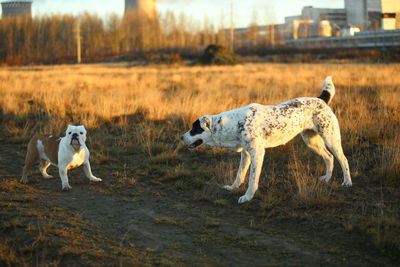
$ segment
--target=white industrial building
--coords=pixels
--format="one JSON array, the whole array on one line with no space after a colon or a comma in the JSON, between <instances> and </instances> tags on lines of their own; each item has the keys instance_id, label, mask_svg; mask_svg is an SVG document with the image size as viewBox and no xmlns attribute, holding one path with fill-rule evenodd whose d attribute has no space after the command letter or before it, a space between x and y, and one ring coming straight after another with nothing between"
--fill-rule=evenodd
<instances>
[{"instance_id":1,"label":"white industrial building","mask_svg":"<svg viewBox=\"0 0 400 267\"><path fill-rule=\"evenodd\" d=\"M305 6L302 10L301 15L285 17L285 23L287 24L291 23L295 20L312 20L316 22L324 20L328 20L333 24L337 25L341 27L345 25L347 21L346 18L346 11L343 9L321 8L316 8L312 6Z\"/></svg>"},{"instance_id":2,"label":"white industrial building","mask_svg":"<svg viewBox=\"0 0 400 267\"><path fill-rule=\"evenodd\" d=\"M365 29L376 30L380 29L387 30L400 29L400 0L345 0L345 7L347 18L347 22L351 25Z\"/></svg>"},{"instance_id":3,"label":"white industrial building","mask_svg":"<svg viewBox=\"0 0 400 267\"><path fill-rule=\"evenodd\" d=\"M332 36L334 32L346 26L347 22L345 9L320 8L316 8L312 6L305 6L302 10L301 15L285 17L286 32L285 34L288 39L308 38L313 37L328 37Z\"/></svg>"}]
</instances>

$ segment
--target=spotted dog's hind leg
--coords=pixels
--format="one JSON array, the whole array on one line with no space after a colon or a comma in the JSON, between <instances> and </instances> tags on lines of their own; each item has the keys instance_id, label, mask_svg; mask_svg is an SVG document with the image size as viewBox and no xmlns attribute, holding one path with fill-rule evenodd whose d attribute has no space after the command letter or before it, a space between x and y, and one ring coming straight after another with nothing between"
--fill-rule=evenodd
<instances>
[{"instance_id":1,"label":"spotted dog's hind leg","mask_svg":"<svg viewBox=\"0 0 400 267\"><path fill-rule=\"evenodd\" d=\"M350 173L349 169L349 165L347 159L344 154L343 151L340 140L331 139L330 141L328 137L325 141L325 142L327 146L332 152L340 163L343 173L343 181L342 186L352 186L352 182Z\"/></svg>"},{"instance_id":2,"label":"spotted dog's hind leg","mask_svg":"<svg viewBox=\"0 0 400 267\"><path fill-rule=\"evenodd\" d=\"M318 135L315 131L311 130L306 130L301 133L301 135L303 140L308 147L323 158L326 166L326 173L325 175L318 178L322 181L328 182L332 176L332 173L334 164L334 160L333 156L327 149L323 140L320 135Z\"/></svg>"},{"instance_id":3,"label":"spotted dog's hind leg","mask_svg":"<svg viewBox=\"0 0 400 267\"><path fill-rule=\"evenodd\" d=\"M246 174L250 165L251 160L250 159L250 153L245 150L244 149L241 153L241 157L240 164L235 180L232 185L225 185L224 188L228 190L232 190L239 187L244 181Z\"/></svg>"},{"instance_id":4,"label":"spotted dog's hind leg","mask_svg":"<svg viewBox=\"0 0 400 267\"><path fill-rule=\"evenodd\" d=\"M344 154L341 143L341 137L339 125L338 121L336 117L333 112L324 118L324 123L320 124L318 128L318 132L321 136L327 148L329 149L339 162L341 166L343 174L343 181L342 186L352 186L352 182L350 173L349 166L347 159Z\"/></svg>"}]
</instances>

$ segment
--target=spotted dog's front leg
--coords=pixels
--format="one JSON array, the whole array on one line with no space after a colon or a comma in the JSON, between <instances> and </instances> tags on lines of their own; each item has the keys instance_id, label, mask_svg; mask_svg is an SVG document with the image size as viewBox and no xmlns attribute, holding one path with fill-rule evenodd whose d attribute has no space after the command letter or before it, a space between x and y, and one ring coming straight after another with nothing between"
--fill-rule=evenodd
<instances>
[{"instance_id":1,"label":"spotted dog's front leg","mask_svg":"<svg viewBox=\"0 0 400 267\"><path fill-rule=\"evenodd\" d=\"M233 184L231 185L225 185L223 189L232 190L239 187L244 181L246 174L250 165L250 153L245 150L244 149L241 153L241 159L239 168L237 173L236 178Z\"/></svg>"},{"instance_id":2,"label":"spotted dog's front leg","mask_svg":"<svg viewBox=\"0 0 400 267\"><path fill-rule=\"evenodd\" d=\"M243 196L239 198L238 203L240 204L251 200L253 197L255 193L258 188L258 184L261 171L264 157L265 151L264 147L258 147L249 151L250 153L251 162L250 173L249 179L248 188L246 192Z\"/></svg>"},{"instance_id":3,"label":"spotted dog's front leg","mask_svg":"<svg viewBox=\"0 0 400 267\"><path fill-rule=\"evenodd\" d=\"M59 172L62 183L62 190L64 190L68 191L72 189L72 188L69 184L67 173L67 169L66 166L59 166Z\"/></svg>"}]
</instances>

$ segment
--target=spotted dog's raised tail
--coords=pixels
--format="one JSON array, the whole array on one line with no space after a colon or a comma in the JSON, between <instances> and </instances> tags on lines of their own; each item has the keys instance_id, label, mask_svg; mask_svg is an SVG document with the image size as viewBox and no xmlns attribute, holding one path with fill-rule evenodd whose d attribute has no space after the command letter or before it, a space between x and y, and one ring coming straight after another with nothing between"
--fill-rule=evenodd
<instances>
[{"instance_id":1,"label":"spotted dog's raised tail","mask_svg":"<svg viewBox=\"0 0 400 267\"><path fill-rule=\"evenodd\" d=\"M331 76L327 76L323 83L321 96L317 97L323 100L328 104L330 104L330 103L333 98L335 94L335 87L333 83L332 78Z\"/></svg>"}]
</instances>

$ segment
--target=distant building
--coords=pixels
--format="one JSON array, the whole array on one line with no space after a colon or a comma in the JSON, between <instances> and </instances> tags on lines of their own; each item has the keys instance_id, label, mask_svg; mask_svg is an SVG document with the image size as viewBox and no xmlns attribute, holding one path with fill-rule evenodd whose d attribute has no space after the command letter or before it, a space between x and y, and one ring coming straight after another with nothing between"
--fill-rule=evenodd
<instances>
[{"instance_id":1,"label":"distant building","mask_svg":"<svg viewBox=\"0 0 400 267\"><path fill-rule=\"evenodd\" d=\"M330 37L333 33L333 29L337 30L345 26L347 21L346 18L346 9L316 8L312 6L305 6L302 10L301 15L285 17L285 23L289 29L290 35L288 39L294 39L316 37Z\"/></svg>"},{"instance_id":2,"label":"distant building","mask_svg":"<svg viewBox=\"0 0 400 267\"><path fill-rule=\"evenodd\" d=\"M238 28L234 29L234 39L237 47L253 46L259 44L267 44L273 46L285 45L286 41L295 42L308 38L313 38L339 36L355 36L361 32L367 30L391 30L400 29L400 0L345 0L345 9L317 8L310 6L304 6L300 15L285 17L285 23L281 24L258 26L252 26L244 28ZM223 29L225 39L229 40L230 29Z\"/></svg>"},{"instance_id":3,"label":"distant building","mask_svg":"<svg viewBox=\"0 0 400 267\"><path fill-rule=\"evenodd\" d=\"M382 0L381 3L382 29L386 30L399 29L400 29L400 1L398 0Z\"/></svg>"},{"instance_id":4,"label":"distant building","mask_svg":"<svg viewBox=\"0 0 400 267\"><path fill-rule=\"evenodd\" d=\"M359 27L356 27L349 24L346 25L346 26L339 30L339 36L355 36L355 34L360 32L361 31Z\"/></svg>"},{"instance_id":5,"label":"distant building","mask_svg":"<svg viewBox=\"0 0 400 267\"><path fill-rule=\"evenodd\" d=\"M9 0L1 2L2 8L2 17L9 17L24 16L31 17L31 10L32 0Z\"/></svg>"},{"instance_id":6,"label":"distant building","mask_svg":"<svg viewBox=\"0 0 400 267\"><path fill-rule=\"evenodd\" d=\"M315 8L311 6L307 6L303 7L301 15L285 17L285 24L290 24L294 22L292 21L299 20L313 20L314 22L318 22L324 20L328 20L332 24L342 27L346 24L347 20L346 19L346 10L344 9L317 8Z\"/></svg>"},{"instance_id":7,"label":"distant building","mask_svg":"<svg viewBox=\"0 0 400 267\"><path fill-rule=\"evenodd\" d=\"M313 20L315 22L326 20L330 21L330 23L341 27L345 26L347 21L346 16L346 10L344 9L319 8L315 8L311 6L305 6L302 10L301 19L309 20Z\"/></svg>"},{"instance_id":8,"label":"distant building","mask_svg":"<svg viewBox=\"0 0 400 267\"><path fill-rule=\"evenodd\" d=\"M400 29L400 0L345 0L345 7L347 15L347 22L351 25L362 28L364 30L377 30L382 29L387 30Z\"/></svg>"},{"instance_id":9,"label":"distant building","mask_svg":"<svg viewBox=\"0 0 400 267\"><path fill-rule=\"evenodd\" d=\"M155 18L157 14L156 1L157 0L125 0L125 14L126 14L130 12L139 12L145 14L150 18Z\"/></svg>"},{"instance_id":10,"label":"distant building","mask_svg":"<svg viewBox=\"0 0 400 267\"><path fill-rule=\"evenodd\" d=\"M285 24L289 24L293 23L294 20L300 20L302 19L301 15L297 15L293 16L289 16L285 17Z\"/></svg>"},{"instance_id":11,"label":"distant building","mask_svg":"<svg viewBox=\"0 0 400 267\"><path fill-rule=\"evenodd\" d=\"M321 20L317 21L304 19L302 20L294 20L289 26L288 24L291 34L291 35L289 39L312 38L317 37L331 37L333 32L332 25L331 27L331 22L328 20Z\"/></svg>"}]
</instances>

